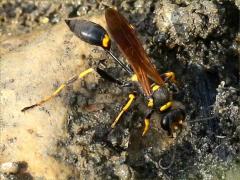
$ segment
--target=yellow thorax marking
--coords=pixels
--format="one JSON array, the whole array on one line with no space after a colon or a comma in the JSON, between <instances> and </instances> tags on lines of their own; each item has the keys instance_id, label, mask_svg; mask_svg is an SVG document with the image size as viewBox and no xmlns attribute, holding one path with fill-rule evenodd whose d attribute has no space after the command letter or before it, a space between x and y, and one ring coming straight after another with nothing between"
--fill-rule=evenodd
<instances>
[{"instance_id":1,"label":"yellow thorax marking","mask_svg":"<svg viewBox=\"0 0 240 180\"><path fill-rule=\"evenodd\" d=\"M130 81L138 81L137 76L135 73L134 75L132 75L130 79L132 80Z\"/></svg>"},{"instance_id":2,"label":"yellow thorax marking","mask_svg":"<svg viewBox=\"0 0 240 180\"><path fill-rule=\"evenodd\" d=\"M159 85L153 85L152 90L153 92L157 91L160 87Z\"/></svg>"},{"instance_id":3,"label":"yellow thorax marking","mask_svg":"<svg viewBox=\"0 0 240 180\"><path fill-rule=\"evenodd\" d=\"M172 106L172 102L170 101L168 102L162 106L161 105L160 110L161 112L166 110L167 109Z\"/></svg>"},{"instance_id":4,"label":"yellow thorax marking","mask_svg":"<svg viewBox=\"0 0 240 180\"><path fill-rule=\"evenodd\" d=\"M148 101L147 107L148 106L149 107L153 107L154 103L153 102L153 98L149 98Z\"/></svg>"},{"instance_id":5,"label":"yellow thorax marking","mask_svg":"<svg viewBox=\"0 0 240 180\"><path fill-rule=\"evenodd\" d=\"M106 33L102 41L102 46L106 48L110 45L109 44L110 39L108 35Z\"/></svg>"}]
</instances>

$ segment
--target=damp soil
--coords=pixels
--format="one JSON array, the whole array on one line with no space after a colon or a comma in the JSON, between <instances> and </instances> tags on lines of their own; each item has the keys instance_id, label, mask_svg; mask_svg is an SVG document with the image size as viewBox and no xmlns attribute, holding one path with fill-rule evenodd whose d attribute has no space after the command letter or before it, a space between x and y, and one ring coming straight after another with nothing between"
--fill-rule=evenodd
<instances>
[{"instance_id":1,"label":"damp soil","mask_svg":"<svg viewBox=\"0 0 240 180\"><path fill-rule=\"evenodd\" d=\"M102 12L109 6L115 6L129 21L138 33L143 45L159 72L163 73L169 71L175 72L180 92L174 94L174 99L182 102L186 108L186 127L177 139L169 138L161 127L156 113L151 123L151 127L146 137L141 137L146 106L143 97L139 92L139 98L132 108L125 114L115 129L109 128L112 122L127 99L128 93L139 90L140 86L128 87L122 87L102 79L95 82L82 81L80 89L69 93L63 98L68 109L63 129L67 135L63 138L58 138L54 153L50 154L56 161L74 169L72 173L68 175L68 179L163 179L239 179L240 157L239 80L239 55L240 51L239 16L239 2L231 0L199 1L178 0L148 1L141 0L111 1L74 1L67 3L32 2L31 1L4 1L0 2L1 24L0 31L2 38L27 33L46 26L54 26L67 17L80 17L87 14L93 16ZM125 82L129 76L118 66L104 52L92 46L92 54L97 52L98 57L90 55L84 58L89 65L96 66L95 58L102 59L106 71ZM116 56L123 60L113 41L112 50ZM167 166L171 161L175 150L174 162L170 168L164 169L160 166ZM3 175L10 179L18 179L18 175Z\"/></svg>"}]
</instances>

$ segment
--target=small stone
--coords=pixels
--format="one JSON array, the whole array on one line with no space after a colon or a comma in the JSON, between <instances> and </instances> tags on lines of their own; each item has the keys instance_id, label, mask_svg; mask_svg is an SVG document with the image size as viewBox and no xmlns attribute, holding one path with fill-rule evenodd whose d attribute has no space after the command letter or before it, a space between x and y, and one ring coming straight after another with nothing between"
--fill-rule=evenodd
<instances>
[{"instance_id":1,"label":"small stone","mask_svg":"<svg viewBox=\"0 0 240 180\"><path fill-rule=\"evenodd\" d=\"M125 180L131 179L132 175L131 171L127 165L123 164L118 166L117 167L115 170L115 174L120 178L118 179Z\"/></svg>"},{"instance_id":2,"label":"small stone","mask_svg":"<svg viewBox=\"0 0 240 180\"><path fill-rule=\"evenodd\" d=\"M7 163L2 163L0 166L0 171L1 173L10 174L10 173L14 174L18 172L19 171L19 167L18 163L14 162L5 162Z\"/></svg>"},{"instance_id":3,"label":"small stone","mask_svg":"<svg viewBox=\"0 0 240 180\"><path fill-rule=\"evenodd\" d=\"M49 18L45 17L40 17L39 20L39 22L43 24L47 24L49 22Z\"/></svg>"},{"instance_id":4,"label":"small stone","mask_svg":"<svg viewBox=\"0 0 240 180\"><path fill-rule=\"evenodd\" d=\"M87 6L80 6L77 11L77 13L76 11L77 16L81 16L87 14L87 13L89 9L89 7Z\"/></svg>"},{"instance_id":5,"label":"small stone","mask_svg":"<svg viewBox=\"0 0 240 180\"><path fill-rule=\"evenodd\" d=\"M61 18L59 14L55 13L50 14L50 15L49 19L50 17L50 21L52 24L56 24L56 23L60 22Z\"/></svg>"}]
</instances>

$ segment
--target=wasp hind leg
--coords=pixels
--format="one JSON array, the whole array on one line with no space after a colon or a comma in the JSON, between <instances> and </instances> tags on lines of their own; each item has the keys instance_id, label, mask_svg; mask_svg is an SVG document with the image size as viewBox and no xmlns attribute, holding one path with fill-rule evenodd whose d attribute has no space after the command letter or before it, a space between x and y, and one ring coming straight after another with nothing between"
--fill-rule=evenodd
<instances>
[{"instance_id":1,"label":"wasp hind leg","mask_svg":"<svg viewBox=\"0 0 240 180\"><path fill-rule=\"evenodd\" d=\"M41 106L44 103L50 100L60 94L60 93L64 88L70 84L71 84L77 80L82 78L92 72L94 72L94 69L92 68L90 68L82 72L78 75L76 75L71 78L67 81L59 86L51 95L47 96L38 102L30 106L24 107L21 111L23 112L27 110L31 109L37 106Z\"/></svg>"},{"instance_id":2,"label":"wasp hind leg","mask_svg":"<svg viewBox=\"0 0 240 180\"><path fill-rule=\"evenodd\" d=\"M111 128L115 128L116 124L117 124L121 117L124 113L125 112L129 109L131 105L134 101L136 97L134 93L130 93L132 94L129 94L129 98L127 102L123 107L119 114L118 115L115 119L111 126Z\"/></svg>"},{"instance_id":3,"label":"wasp hind leg","mask_svg":"<svg viewBox=\"0 0 240 180\"><path fill-rule=\"evenodd\" d=\"M100 62L97 67L96 70L97 73L104 79L108 81L116 84L122 87L128 87L132 85L132 84L128 82L122 81L113 76L103 69L99 67L101 66L104 67L106 66L101 62Z\"/></svg>"},{"instance_id":4,"label":"wasp hind leg","mask_svg":"<svg viewBox=\"0 0 240 180\"><path fill-rule=\"evenodd\" d=\"M108 81L116 84L122 87L126 87L131 86L131 83L127 83L116 78L111 75L104 70L98 67L97 68L96 70L99 75L104 79Z\"/></svg>"}]
</instances>

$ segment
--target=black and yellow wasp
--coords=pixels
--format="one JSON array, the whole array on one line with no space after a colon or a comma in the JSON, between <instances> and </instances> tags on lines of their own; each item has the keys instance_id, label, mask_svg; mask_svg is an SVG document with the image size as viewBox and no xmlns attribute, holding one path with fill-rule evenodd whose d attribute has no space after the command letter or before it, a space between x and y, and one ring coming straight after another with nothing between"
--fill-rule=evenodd
<instances>
[{"instance_id":1,"label":"black and yellow wasp","mask_svg":"<svg viewBox=\"0 0 240 180\"><path fill-rule=\"evenodd\" d=\"M132 25L128 23L126 19L117 11L111 8L108 8L105 13L106 22L110 33L112 37L132 68L127 67L122 61L115 57L110 49L111 47L111 40L106 30L101 26L92 22L84 20L66 20L66 22L72 32L82 40L90 44L102 47L106 52L110 54L117 63L126 71L131 75L131 80L139 83L143 91L144 96L146 100L148 109L144 121L144 127L142 135L145 135L149 128L151 117L154 111L161 114L161 127L168 132L169 136L175 136L177 131L181 130L183 127L183 123L185 120L185 107L179 102L172 100L171 94L165 82L176 83L174 72L168 72L162 75L160 75L154 66L150 61L148 56L137 37L136 33ZM95 71L105 78L114 82L119 82L119 81L98 67L96 68L90 68L81 73L77 76L75 76L60 86L52 95L48 96L36 104L23 108L22 112L40 105L59 94L64 87L73 82L85 76L90 73ZM129 98L110 127L114 128L117 123L122 116L131 106L137 97L138 95L134 93L130 93Z\"/></svg>"}]
</instances>

